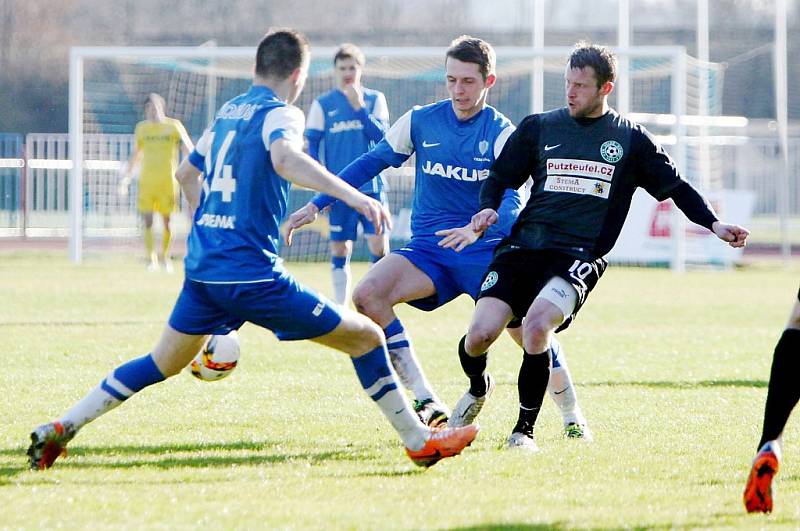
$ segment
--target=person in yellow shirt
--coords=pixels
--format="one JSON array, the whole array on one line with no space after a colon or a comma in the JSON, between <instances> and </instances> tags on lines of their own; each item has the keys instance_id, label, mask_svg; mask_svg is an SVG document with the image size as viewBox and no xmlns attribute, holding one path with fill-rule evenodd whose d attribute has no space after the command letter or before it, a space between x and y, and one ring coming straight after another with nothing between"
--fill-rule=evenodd
<instances>
[{"instance_id":1,"label":"person in yellow shirt","mask_svg":"<svg viewBox=\"0 0 800 531\"><path fill-rule=\"evenodd\" d=\"M138 208L144 219L144 241L146 253L149 260L148 270L155 271L160 268L159 255L154 249L153 225L154 211L162 215L164 230L160 256L167 271L171 272L172 268L169 251L171 241L170 216L175 209L177 194L177 184L174 178L178 160L178 149L182 148L186 157L193 149L193 144L183 125L179 120L167 117L165 113L165 100L159 95L151 92L145 103L145 120L138 123L135 129L135 144L133 153L129 162L125 181L129 182L132 173L137 164L140 164L138 189Z\"/></svg>"}]
</instances>

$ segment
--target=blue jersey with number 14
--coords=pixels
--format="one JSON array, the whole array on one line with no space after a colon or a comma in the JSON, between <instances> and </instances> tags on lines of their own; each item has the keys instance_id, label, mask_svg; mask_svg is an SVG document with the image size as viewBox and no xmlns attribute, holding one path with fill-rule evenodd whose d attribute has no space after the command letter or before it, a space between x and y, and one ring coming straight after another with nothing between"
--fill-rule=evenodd
<instances>
[{"instance_id":1,"label":"blue jersey with number 14","mask_svg":"<svg viewBox=\"0 0 800 531\"><path fill-rule=\"evenodd\" d=\"M279 100L268 87L254 85L249 91L224 104L190 156L189 161L204 173L203 188L188 241L188 251L185 260L186 277L191 280L208 283L269 282L273 277L273 270L281 270L281 260L278 256L279 224L285 213L290 183L277 174L272 165L269 151L271 143L282 138L302 148L304 123L302 111Z\"/></svg>"}]
</instances>

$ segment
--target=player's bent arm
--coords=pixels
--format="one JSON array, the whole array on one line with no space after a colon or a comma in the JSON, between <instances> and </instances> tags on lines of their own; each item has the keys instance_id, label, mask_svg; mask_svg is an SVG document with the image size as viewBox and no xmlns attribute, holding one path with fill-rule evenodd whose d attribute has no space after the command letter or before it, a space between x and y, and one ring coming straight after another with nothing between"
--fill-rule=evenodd
<instances>
[{"instance_id":1,"label":"player's bent arm","mask_svg":"<svg viewBox=\"0 0 800 531\"><path fill-rule=\"evenodd\" d=\"M180 186L184 196L192 212L196 209L198 205L201 187L201 179L202 171L195 166L190 162L189 158L185 158L181 163L178 168L175 176Z\"/></svg>"},{"instance_id":2,"label":"player's bent arm","mask_svg":"<svg viewBox=\"0 0 800 531\"><path fill-rule=\"evenodd\" d=\"M413 109L399 118L389 129L384 137L375 147L352 162L338 174L344 181L355 187L359 187L389 166L398 167L409 158L414 151L413 142L411 138L411 124ZM324 195L313 198L314 203L320 210L333 203L333 198ZM384 114L388 116L388 111Z\"/></svg>"},{"instance_id":3,"label":"player's bent arm","mask_svg":"<svg viewBox=\"0 0 800 531\"><path fill-rule=\"evenodd\" d=\"M346 166L339 174L339 178L344 182L355 188L358 188L365 183L393 164L387 161L382 157L378 155L378 149L383 142L374 149L364 154ZM312 200L312 202L320 211L334 202L336 198L325 190L325 193L315 196Z\"/></svg>"},{"instance_id":4,"label":"player's bent arm","mask_svg":"<svg viewBox=\"0 0 800 531\"><path fill-rule=\"evenodd\" d=\"M740 226L724 223L719 221L711 206L699 192L690 183L683 181L670 192L670 196L678 207L686 216L689 220L712 231L716 236L733 247L742 247L746 245L746 241L749 231Z\"/></svg>"},{"instance_id":5,"label":"player's bent arm","mask_svg":"<svg viewBox=\"0 0 800 531\"><path fill-rule=\"evenodd\" d=\"M379 230L384 224L391 225L388 212L379 202L366 196L339 178L332 174L306 154L299 150L295 144L283 138L278 138L270 144L270 154L273 167L279 175L297 185L319 191L323 191L342 201L367 217Z\"/></svg>"}]
</instances>

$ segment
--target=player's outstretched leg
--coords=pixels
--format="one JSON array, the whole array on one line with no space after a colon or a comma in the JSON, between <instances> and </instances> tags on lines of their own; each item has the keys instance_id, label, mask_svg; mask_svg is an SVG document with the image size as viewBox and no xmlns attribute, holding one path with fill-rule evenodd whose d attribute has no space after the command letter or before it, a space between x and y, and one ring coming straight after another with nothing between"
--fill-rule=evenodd
<instances>
[{"instance_id":1,"label":"player's outstretched leg","mask_svg":"<svg viewBox=\"0 0 800 531\"><path fill-rule=\"evenodd\" d=\"M31 443L27 452L30 467L38 471L51 467L58 457L66 454L66 445L83 426L115 408L136 393L177 373L190 362L203 343L205 336L192 336L179 333L168 326L165 330L159 343L151 354L128 361L115 369L82 399L57 421L39 426L31 434ZM155 362L158 358L160 365Z\"/></svg>"},{"instance_id":2,"label":"player's outstretched leg","mask_svg":"<svg viewBox=\"0 0 800 531\"><path fill-rule=\"evenodd\" d=\"M550 346L551 363L552 363L548 385L548 393L558 408L562 416L565 437L590 442L593 438L592 433L578 403L576 392L566 360L564 349L554 336Z\"/></svg>"},{"instance_id":3,"label":"player's outstretched leg","mask_svg":"<svg viewBox=\"0 0 800 531\"><path fill-rule=\"evenodd\" d=\"M399 383L390 365L385 347L382 344L364 355L352 358L355 369L363 387L395 429L403 440L408 457L418 466L429 467L444 458L456 456L473 441L479 431L476 426L461 428L447 428L435 431L423 424L408 402L404 393L398 387Z\"/></svg>"},{"instance_id":4,"label":"player's outstretched leg","mask_svg":"<svg viewBox=\"0 0 800 531\"><path fill-rule=\"evenodd\" d=\"M800 388L797 384L796 376L800 370L800 357L796 356L800 348L800 329L796 328L800 323L800 292L797 301L790 317L789 328L785 329L774 350L767 395L761 439L759 443L759 450L753 461L744 494L744 504L748 512L771 512L773 507L772 486L773 479L778 470L781 454L780 437L791 414L800 399Z\"/></svg>"},{"instance_id":5,"label":"player's outstretched leg","mask_svg":"<svg viewBox=\"0 0 800 531\"><path fill-rule=\"evenodd\" d=\"M470 381L470 387L457 403L448 422L448 426L453 427L465 426L473 423L494 390L494 380L486 370L488 354L484 353L478 356L470 356L466 350L466 340L467 336L463 336L458 344L459 358L463 369Z\"/></svg>"},{"instance_id":6,"label":"player's outstretched leg","mask_svg":"<svg viewBox=\"0 0 800 531\"><path fill-rule=\"evenodd\" d=\"M423 424L412 408L389 361L388 353L382 332L378 326L368 318L343 308L341 322L333 331L314 340L350 354L357 375L364 390L372 399L402 439L408 456L418 466L429 467L444 458L456 456L473 441L479 430L475 427L464 429L446 429L435 431Z\"/></svg>"},{"instance_id":7,"label":"player's outstretched leg","mask_svg":"<svg viewBox=\"0 0 800 531\"><path fill-rule=\"evenodd\" d=\"M767 513L773 511L773 499L772 482L779 469L781 451L779 441L769 441L762 446L753 461L743 496L743 500L748 513L758 512Z\"/></svg>"},{"instance_id":8,"label":"player's outstretched leg","mask_svg":"<svg viewBox=\"0 0 800 531\"><path fill-rule=\"evenodd\" d=\"M395 319L384 329L391 362L401 381L415 395L414 409L423 422L432 427L436 427L446 424L450 415L450 410L438 397L426 377L417 359L411 339L399 319Z\"/></svg>"}]
</instances>

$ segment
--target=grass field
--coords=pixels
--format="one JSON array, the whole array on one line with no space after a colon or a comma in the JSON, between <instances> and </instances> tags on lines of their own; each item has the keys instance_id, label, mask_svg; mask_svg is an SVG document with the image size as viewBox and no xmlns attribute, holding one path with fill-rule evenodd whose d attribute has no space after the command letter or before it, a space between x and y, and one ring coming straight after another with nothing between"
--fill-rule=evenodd
<instances>
[{"instance_id":1,"label":"grass field","mask_svg":"<svg viewBox=\"0 0 800 531\"><path fill-rule=\"evenodd\" d=\"M560 336L596 440L591 445L561 439L559 415L548 398L536 431L541 453L529 456L499 449L516 419L516 377L520 353L505 336L492 352L490 367L499 385L480 418L482 432L462 456L420 471L405 457L398 439L361 390L345 356L307 342L279 344L271 334L247 324L241 331L243 359L228 380L204 384L184 374L143 393L84 429L71 444L69 457L47 472L28 471L24 454L30 429L61 414L120 362L147 352L158 336L180 286L181 275L147 274L141 265L123 257L90 258L83 267L71 266L61 254L0 254L0 319L5 359L0 388L0 528L185 529L337 528L364 529L760 528L799 528L800 520L800 411L786 429L785 462L778 477L776 511L770 516L744 514L741 494L760 428L771 354L795 296L800 271L765 266L730 272L691 272L680 276L664 270L610 268L575 324ZM430 315L405 307L399 309L429 376L451 406L466 388L454 348L470 317L472 302L464 298ZM327 264L289 264L300 279L328 292Z\"/></svg>"}]
</instances>

